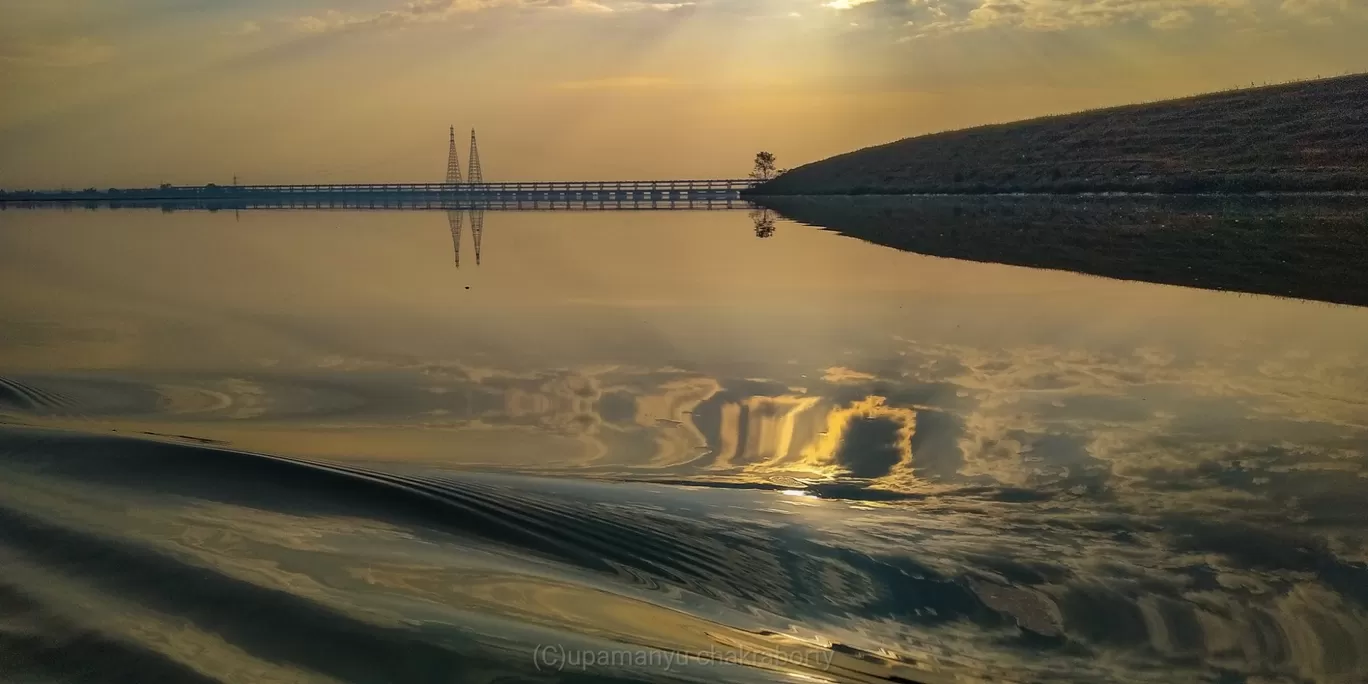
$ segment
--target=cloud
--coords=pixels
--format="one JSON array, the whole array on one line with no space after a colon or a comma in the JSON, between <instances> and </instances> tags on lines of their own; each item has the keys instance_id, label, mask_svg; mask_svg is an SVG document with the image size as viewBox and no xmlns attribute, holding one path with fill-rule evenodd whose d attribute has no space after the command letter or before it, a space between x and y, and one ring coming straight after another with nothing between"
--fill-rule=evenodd
<instances>
[{"instance_id":1,"label":"cloud","mask_svg":"<svg viewBox=\"0 0 1368 684\"><path fill-rule=\"evenodd\" d=\"M567 9L597 13L602 13L613 12L614 10L606 5L590 0L571 0L573 1L560 6Z\"/></svg>"},{"instance_id":2,"label":"cloud","mask_svg":"<svg viewBox=\"0 0 1368 684\"><path fill-rule=\"evenodd\" d=\"M555 85L556 88L566 90L596 90L643 89L660 88L678 84L670 78L646 76L623 76L597 79L569 81L560 82Z\"/></svg>"},{"instance_id":3,"label":"cloud","mask_svg":"<svg viewBox=\"0 0 1368 684\"><path fill-rule=\"evenodd\" d=\"M1280 6L1283 11L1298 15L1313 14L1332 10L1347 11L1350 7L1349 0L1284 0Z\"/></svg>"},{"instance_id":4,"label":"cloud","mask_svg":"<svg viewBox=\"0 0 1368 684\"><path fill-rule=\"evenodd\" d=\"M115 49L108 45L96 42L88 38L74 38L60 43L43 44L27 43L10 46L0 45L0 63L6 63L40 67L65 68L75 68L92 66L108 62L115 57Z\"/></svg>"},{"instance_id":5,"label":"cloud","mask_svg":"<svg viewBox=\"0 0 1368 684\"><path fill-rule=\"evenodd\" d=\"M694 7L693 1L661 2L634 0L607 3L596 0L411 0L400 7L369 14L349 14L331 10L323 14L298 17L292 21L295 30L306 33L323 33L371 28L396 28L412 24L443 22L459 15L497 8L512 8L533 11L561 11L591 14L606 14L642 11L671 12Z\"/></svg>"},{"instance_id":6,"label":"cloud","mask_svg":"<svg viewBox=\"0 0 1368 684\"><path fill-rule=\"evenodd\" d=\"M431 23L443 21L460 14L471 12L506 3L501 0L412 0L398 8L365 15L347 14L332 10L320 15L311 15L296 18L293 23L297 30L308 33L320 33L376 27L395 27L415 23Z\"/></svg>"},{"instance_id":7,"label":"cloud","mask_svg":"<svg viewBox=\"0 0 1368 684\"><path fill-rule=\"evenodd\" d=\"M1189 26L1194 20L1190 12L1186 10L1174 10L1154 19L1149 22L1151 26L1158 29L1169 30L1183 28Z\"/></svg>"},{"instance_id":8,"label":"cloud","mask_svg":"<svg viewBox=\"0 0 1368 684\"><path fill-rule=\"evenodd\" d=\"M253 21L247 21L230 30L224 32L225 35L237 37L252 35L262 32L262 27L260 23Z\"/></svg>"},{"instance_id":9,"label":"cloud","mask_svg":"<svg viewBox=\"0 0 1368 684\"><path fill-rule=\"evenodd\" d=\"M877 24L901 23L913 30L911 37L945 34L994 28L1039 31L1057 31L1081 28L1096 28L1125 24L1146 25L1155 29L1172 30L1186 27L1196 21L1201 13L1210 16L1235 16L1241 13L1254 17L1256 13L1255 0L911 0L907 3L888 0L830 0L825 7L869 17ZM1286 0L1290 3L1335 4L1340 0Z\"/></svg>"},{"instance_id":10,"label":"cloud","mask_svg":"<svg viewBox=\"0 0 1368 684\"><path fill-rule=\"evenodd\" d=\"M1281 11L1315 25L1324 25L1331 24L1337 17L1346 16L1354 16L1362 18L1368 18L1368 6L1348 0L1283 0L1280 6Z\"/></svg>"},{"instance_id":11,"label":"cloud","mask_svg":"<svg viewBox=\"0 0 1368 684\"><path fill-rule=\"evenodd\" d=\"M839 10L847 10L860 5L869 3L875 0L832 0L824 4L821 6Z\"/></svg>"},{"instance_id":12,"label":"cloud","mask_svg":"<svg viewBox=\"0 0 1368 684\"><path fill-rule=\"evenodd\" d=\"M697 3L689 1L687 2L630 2L622 5L618 8L623 11L644 10L648 10L664 12L668 12L695 7Z\"/></svg>"}]
</instances>

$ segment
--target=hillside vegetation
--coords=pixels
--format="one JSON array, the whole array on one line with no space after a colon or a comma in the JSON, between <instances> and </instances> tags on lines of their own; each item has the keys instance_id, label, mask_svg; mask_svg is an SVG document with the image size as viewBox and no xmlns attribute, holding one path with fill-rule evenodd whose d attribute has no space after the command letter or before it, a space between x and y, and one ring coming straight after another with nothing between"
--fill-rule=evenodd
<instances>
[{"instance_id":1,"label":"hillside vegetation","mask_svg":"<svg viewBox=\"0 0 1368 684\"><path fill-rule=\"evenodd\" d=\"M754 190L757 195L1051 192L1223 192L1368 190L1368 74L1204 95L1152 104L1135 105L927 135L852 152L799 167Z\"/></svg>"}]
</instances>

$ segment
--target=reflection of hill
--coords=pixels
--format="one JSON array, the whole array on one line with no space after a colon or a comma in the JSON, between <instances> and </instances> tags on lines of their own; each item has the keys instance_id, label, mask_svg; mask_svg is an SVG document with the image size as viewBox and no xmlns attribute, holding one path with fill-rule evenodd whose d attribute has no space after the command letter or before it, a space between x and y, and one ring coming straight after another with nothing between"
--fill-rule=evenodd
<instances>
[{"instance_id":1,"label":"reflection of hill","mask_svg":"<svg viewBox=\"0 0 1368 684\"><path fill-rule=\"evenodd\" d=\"M1361 198L1259 198L1235 200L1214 198L1075 198L1037 197L953 198L949 197L902 198L888 197L839 198L775 197L762 202L790 219L889 247L936 256L1072 271L1121 279L1302 298L1368 306L1368 273L1361 267L1368 255L1368 202Z\"/></svg>"}]
</instances>

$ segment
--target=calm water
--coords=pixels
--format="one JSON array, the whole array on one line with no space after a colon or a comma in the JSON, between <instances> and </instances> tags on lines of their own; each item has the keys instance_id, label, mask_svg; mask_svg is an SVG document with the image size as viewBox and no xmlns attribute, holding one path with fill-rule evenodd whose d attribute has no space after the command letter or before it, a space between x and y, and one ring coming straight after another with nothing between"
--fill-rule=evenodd
<instances>
[{"instance_id":1,"label":"calm water","mask_svg":"<svg viewBox=\"0 0 1368 684\"><path fill-rule=\"evenodd\" d=\"M466 216L458 269L447 216L440 212L0 212L0 679L19 681L362 682L677 681L800 682L1360 682L1368 675L1368 309L1186 289L916 256L782 221L762 240L745 212L485 213L479 264Z\"/></svg>"}]
</instances>

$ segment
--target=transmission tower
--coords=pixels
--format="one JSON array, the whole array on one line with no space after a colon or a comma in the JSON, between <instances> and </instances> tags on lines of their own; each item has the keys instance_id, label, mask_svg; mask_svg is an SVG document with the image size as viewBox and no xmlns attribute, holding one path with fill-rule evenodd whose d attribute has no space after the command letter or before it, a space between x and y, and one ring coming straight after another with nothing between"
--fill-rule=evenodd
<instances>
[{"instance_id":1,"label":"transmission tower","mask_svg":"<svg viewBox=\"0 0 1368 684\"><path fill-rule=\"evenodd\" d=\"M482 170L476 140L475 129L471 129L470 149L468 158L469 166L467 177L468 182L473 183L483 183Z\"/></svg>"},{"instance_id":2,"label":"transmission tower","mask_svg":"<svg viewBox=\"0 0 1368 684\"><path fill-rule=\"evenodd\" d=\"M449 184L459 184L461 181L461 173L454 133L454 125L450 129L450 136L448 160L445 183Z\"/></svg>"},{"instance_id":3,"label":"transmission tower","mask_svg":"<svg viewBox=\"0 0 1368 684\"><path fill-rule=\"evenodd\" d=\"M470 209L471 224L471 228L474 244L476 260L476 266L480 265L482 236L484 220L484 209Z\"/></svg>"},{"instance_id":4,"label":"transmission tower","mask_svg":"<svg viewBox=\"0 0 1368 684\"><path fill-rule=\"evenodd\" d=\"M459 209L447 211L447 215L454 247L456 269L460 267L460 255L463 214Z\"/></svg>"}]
</instances>

